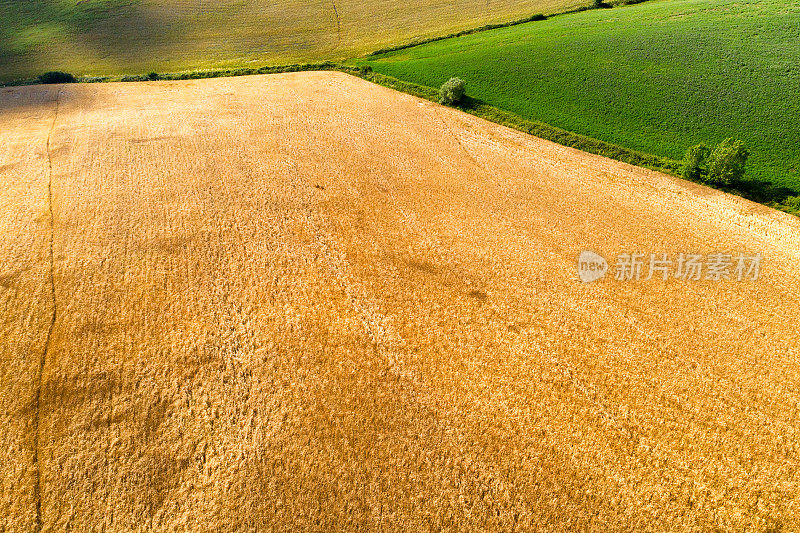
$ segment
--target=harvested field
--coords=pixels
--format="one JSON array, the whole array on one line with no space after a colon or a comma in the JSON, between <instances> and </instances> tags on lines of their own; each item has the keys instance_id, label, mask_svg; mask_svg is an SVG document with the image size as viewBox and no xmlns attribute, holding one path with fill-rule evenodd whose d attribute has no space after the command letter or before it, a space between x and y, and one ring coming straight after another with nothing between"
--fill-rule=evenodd
<instances>
[{"instance_id":1,"label":"harvested field","mask_svg":"<svg viewBox=\"0 0 800 533\"><path fill-rule=\"evenodd\" d=\"M665 530L790 531L800 529L800 344L795 333L800 315L800 221L721 192L540 140L340 73L301 73L181 82L52 86L0 89L0 357L0 531L344 529ZM764 258L758 281L578 281L575 259L586 248L610 258L620 253L761 252Z\"/></svg>"}]
</instances>

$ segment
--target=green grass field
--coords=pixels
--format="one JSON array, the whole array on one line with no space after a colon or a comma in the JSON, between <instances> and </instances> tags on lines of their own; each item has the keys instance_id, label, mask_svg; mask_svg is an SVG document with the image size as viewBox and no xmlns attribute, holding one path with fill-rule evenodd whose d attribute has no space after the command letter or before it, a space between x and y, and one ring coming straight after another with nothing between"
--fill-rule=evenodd
<instances>
[{"instance_id":1,"label":"green grass field","mask_svg":"<svg viewBox=\"0 0 800 533\"><path fill-rule=\"evenodd\" d=\"M701 142L716 143L728 136L743 139L753 152L746 172L752 188L760 190L768 201L800 192L800 4L769 0L734 2L727 0L665 0L606 10L595 10L560 16L541 21L445 40L386 54L363 61L377 72L435 88L454 75L467 80L469 96L525 117L630 148L665 157L681 159L688 146Z\"/></svg>"},{"instance_id":2,"label":"green grass field","mask_svg":"<svg viewBox=\"0 0 800 533\"><path fill-rule=\"evenodd\" d=\"M359 0L287 0L280 2L256 0L0 0L0 81L33 77L47 70L66 70L76 75L133 74L207 68L291 63L300 61L339 60L367 53L381 47L444 34L489 23L505 22L540 12L548 14L588 5L590 0L464 0L456 4L432 0L377 0L366 2Z\"/></svg>"}]
</instances>

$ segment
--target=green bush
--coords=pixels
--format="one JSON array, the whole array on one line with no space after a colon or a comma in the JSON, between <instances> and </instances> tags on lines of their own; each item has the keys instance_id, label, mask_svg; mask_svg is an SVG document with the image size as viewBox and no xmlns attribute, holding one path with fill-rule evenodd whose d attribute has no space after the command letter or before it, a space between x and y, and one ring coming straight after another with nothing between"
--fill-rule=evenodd
<instances>
[{"instance_id":1,"label":"green bush","mask_svg":"<svg viewBox=\"0 0 800 533\"><path fill-rule=\"evenodd\" d=\"M76 82L76 78L71 74L65 72L51 71L38 76L39 81L44 84L74 83Z\"/></svg>"},{"instance_id":2,"label":"green bush","mask_svg":"<svg viewBox=\"0 0 800 533\"><path fill-rule=\"evenodd\" d=\"M784 200L783 204L793 212L800 213L800 196L790 196Z\"/></svg>"},{"instance_id":3,"label":"green bush","mask_svg":"<svg viewBox=\"0 0 800 533\"><path fill-rule=\"evenodd\" d=\"M151 81L155 81L160 79L160 78L159 74L155 72L152 72L147 75L147 79Z\"/></svg>"},{"instance_id":4,"label":"green bush","mask_svg":"<svg viewBox=\"0 0 800 533\"><path fill-rule=\"evenodd\" d=\"M749 152L742 141L727 138L711 150L703 143L688 148L680 172L685 179L696 181L700 180L712 185L723 186L734 186L743 181L745 166Z\"/></svg>"},{"instance_id":5,"label":"green bush","mask_svg":"<svg viewBox=\"0 0 800 533\"><path fill-rule=\"evenodd\" d=\"M706 160L710 154L710 150L705 144L701 143L688 149L685 156L681 170L682 176L688 180L697 181L705 178L707 174Z\"/></svg>"},{"instance_id":6,"label":"green bush","mask_svg":"<svg viewBox=\"0 0 800 533\"><path fill-rule=\"evenodd\" d=\"M746 161L749 156L749 152L742 141L727 138L718 145L711 153L708 158L708 168L706 181L713 184L730 186L742 181L744 174Z\"/></svg>"},{"instance_id":7,"label":"green bush","mask_svg":"<svg viewBox=\"0 0 800 533\"><path fill-rule=\"evenodd\" d=\"M441 86L439 94L439 103L451 106L459 104L465 96L465 81L459 78L451 78Z\"/></svg>"}]
</instances>

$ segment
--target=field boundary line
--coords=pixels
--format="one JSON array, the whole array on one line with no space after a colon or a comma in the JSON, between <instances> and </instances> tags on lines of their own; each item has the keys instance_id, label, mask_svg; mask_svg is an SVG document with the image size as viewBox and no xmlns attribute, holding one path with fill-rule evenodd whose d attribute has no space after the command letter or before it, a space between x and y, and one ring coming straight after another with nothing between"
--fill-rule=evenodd
<instances>
[{"instance_id":1,"label":"field boundary line","mask_svg":"<svg viewBox=\"0 0 800 533\"><path fill-rule=\"evenodd\" d=\"M40 412L43 374L51 344L52 336L57 316L57 306L54 275L54 217L52 188L53 182L53 170L51 150L51 143L59 113L61 96L64 87L60 87L56 95L56 107L53 119L49 129L46 144L48 164L48 200L49 222L49 284L52 307L51 316L44 347L40 357L36 385L34 441L34 454L33 461L35 469L34 489L35 509L35 532L41 532L43 527L41 508L41 470L39 458L40 430Z\"/></svg>"},{"instance_id":2,"label":"field boundary line","mask_svg":"<svg viewBox=\"0 0 800 533\"><path fill-rule=\"evenodd\" d=\"M453 39L469 35L541 21L556 17L600 9L622 8L646 2L649 0L634 0L615 4L602 2L598 5L590 3L564 11L560 11L550 14L538 13L521 18L515 19L505 22L492 23L459 31L444 35L414 40L397 45L385 47L369 53L363 57L373 57L393 52L405 50L430 43ZM487 0L486 7L488 8L489 0Z\"/></svg>"}]
</instances>

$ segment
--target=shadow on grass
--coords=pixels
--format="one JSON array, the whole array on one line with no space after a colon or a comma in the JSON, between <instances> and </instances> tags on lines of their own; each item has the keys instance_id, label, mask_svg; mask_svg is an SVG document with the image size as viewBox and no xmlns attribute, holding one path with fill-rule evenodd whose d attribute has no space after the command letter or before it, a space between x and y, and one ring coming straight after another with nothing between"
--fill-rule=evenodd
<instances>
[{"instance_id":1,"label":"shadow on grass","mask_svg":"<svg viewBox=\"0 0 800 533\"><path fill-rule=\"evenodd\" d=\"M80 0L76 2L65 2L58 0L0 0L0 80L9 80L19 72L25 72L30 76L51 70L69 70L66 65L45 61L51 41L62 41L77 48L87 48L96 52L99 56L121 61L136 59L157 53L155 37L175 33L181 29L175 20L169 20L151 10L147 10L138 0Z\"/></svg>"},{"instance_id":2,"label":"shadow on grass","mask_svg":"<svg viewBox=\"0 0 800 533\"><path fill-rule=\"evenodd\" d=\"M730 188L728 192L732 192L759 203L788 205L792 198L800 196L800 189L777 185L768 181L756 180L746 180Z\"/></svg>"},{"instance_id":3,"label":"shadow on grass","mask_svg":"<svg viewBox=\"0 0 800 533\"><path fill-rule=\"evenodd\" d=\"M484 106L488 105L485 101L478 99L465 95L462 99L457 108L467 111L474 111Z\"/></svg>"}]
</instances>

